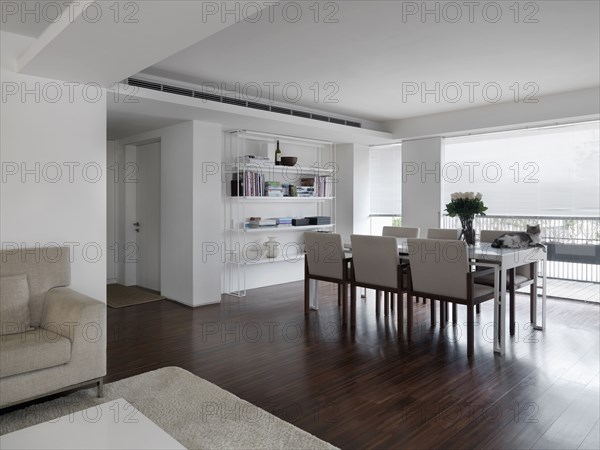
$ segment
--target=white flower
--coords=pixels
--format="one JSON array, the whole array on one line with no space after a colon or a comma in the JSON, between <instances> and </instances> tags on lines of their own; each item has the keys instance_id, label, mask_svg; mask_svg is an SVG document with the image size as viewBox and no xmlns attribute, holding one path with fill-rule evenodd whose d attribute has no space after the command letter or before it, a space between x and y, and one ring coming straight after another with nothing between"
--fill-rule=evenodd
<instances>
[{"instance_id":1,"label":"white flower","mask_svg":"<svg viewBox=\"0 0 600 450\"><path fill-rule=\"evenodd\" d=\"M451 201L457 200L459 198L459 194L458 192L456 193L451 194Z\"/></svg>"},{"instance_id":2,"label":"white flower","mask_svg":"<svg viewBox=\"0 0 600 450\"><path fill-rule=\"evenodd\" d=\"M468 193L464 193L466 194L466 198L469 199L475 199L475 194L472 192L466 192Z\"/></svg>"},{"instance_id":3,"label":"white flower","mask_svg":"<svg viewBox=\"0 0 600 450\"><path fill-rule=\"evenodd\" d=\"M481 200L482 198L482 194L479 192L478 192L475 197L477 200Z\"/></svg>"}]
</instances>

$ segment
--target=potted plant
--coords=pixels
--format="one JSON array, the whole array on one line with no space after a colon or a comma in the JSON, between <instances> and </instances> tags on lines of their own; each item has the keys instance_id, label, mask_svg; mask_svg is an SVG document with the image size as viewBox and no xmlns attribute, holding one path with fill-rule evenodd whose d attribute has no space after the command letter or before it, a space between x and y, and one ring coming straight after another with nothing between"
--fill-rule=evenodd
<instances>
[{"instance_id":1,"label":"potted plant","mask_svg":"<svg viewBox=\"0 0 600 450\"><path fill-rule=\"evenodd\" d=\"M468 245L475 245L475 232L473 226L474 217L477 215L485 216L485 212L488 208L483 203L481 193L465 192L457 192L452 194L450 203L446 204L446 212L448 216L453 217L458 216L460 220L462 229L461 238L465 240Z\"/></svg>"}]
</instances>

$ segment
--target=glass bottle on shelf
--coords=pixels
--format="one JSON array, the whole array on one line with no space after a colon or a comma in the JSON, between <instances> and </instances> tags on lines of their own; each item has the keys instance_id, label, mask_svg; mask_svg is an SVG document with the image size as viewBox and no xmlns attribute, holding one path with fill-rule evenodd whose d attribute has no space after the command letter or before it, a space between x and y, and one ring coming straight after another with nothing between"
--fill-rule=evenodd
<instances>
[{"instance_id":1,"label":"glass bottle on shelf","mask_svg":"<svg viewBox=\"0 0 600 450\"><path fill-rule=\"evenodd\" d=\"M280 149L279 140L277 140L277 145L275 153L275 165L281 165L281 157L282 153Z\"/></svg>"}]
</instances>

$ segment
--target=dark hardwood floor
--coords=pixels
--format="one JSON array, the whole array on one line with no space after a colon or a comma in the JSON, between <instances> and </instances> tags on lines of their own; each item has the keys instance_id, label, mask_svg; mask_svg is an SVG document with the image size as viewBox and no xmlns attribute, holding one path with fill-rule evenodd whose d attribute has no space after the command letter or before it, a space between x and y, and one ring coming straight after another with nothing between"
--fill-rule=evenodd
<instances>
[{"instance_id":1,"label":"dark hardwood floor","mask_svg":"<svg viewBox=\"0 0 600 450\"><path fill-rule=\"evenodd\" d=\"M599 448L599 398L600 308L593 304L549 299L547 332L533 331L526 323L529 303L524 295L517 298L517 336L508 343L506 356L494 356L491 342L492 302L484 302L476 331L475 356L470 362L466 356L466 333L464 327L430 328L429 305L416 304L412 340L398 339L395 315L376 317L373 298L358 300L356 330L342 329L335 287L322 283L319 312L312 312L307 322L303 313L303 284L299 282L250 291L245 299L226 297L221 304L192 309L167 300L108 311L108 382L166 366L179 366L343 449L366 448ZM459 306L459 318L464 322L467 312Z\"/></svg>"}]
</instances>

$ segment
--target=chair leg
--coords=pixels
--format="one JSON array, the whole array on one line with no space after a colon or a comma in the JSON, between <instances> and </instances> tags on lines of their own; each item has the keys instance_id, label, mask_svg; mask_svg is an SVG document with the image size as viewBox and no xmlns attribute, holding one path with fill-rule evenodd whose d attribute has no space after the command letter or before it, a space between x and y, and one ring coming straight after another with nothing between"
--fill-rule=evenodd
<instances>
[{"instance_id":1,"label":"chair leg","mask_svg":"<svg viewBox=\"0 0 600 450\"><path fill-rule=\"evenodd\" d=\"M445 322L448 323L449 321L449 304L448 302L444 302L445 316Z\"/></svg>"},{"instance_id":2,"label":"chair leg","mask_svg":"<svg viewBox=\"0 0 600 450\"><path fill-rule=\"evenodd\" d=\"M103 379L102 379L98 381L97 388L97 397L99 398L103 398L104 396L104 388Z\"/></svg>"},{"instance_id":3,"label":"chair leg","mask_svg":"<svg viewBox=\"0 0 600 450\"><path fill-rule=\"evenodd\" d=\"M423 304L426 304L427 302L427 298L425 297L423 297Z\"/></svg>"},{"instance_id":4,"label":"chair leg","mask_svg":"<svg viewBox=\"0 0 600 450\"><path fill-rule=\"evenodd\" d=\"M457 316L457 307L456 303L452 303L452 322L453 324L457 324L458 323Z\"/></svg>"},{"instance_id":5,"label":"chair leg","mask_svg":"<svg viewBox=\"0 0 600 450\"><path fill-rule=\"evenodd\" d=\"M470 357L473 355L474 351L474 309L472 305L467 305L467 356Z\"/></svg>"},{"instance_id":6,"label":"chair leg","mask_svg":"<svg viewBox=\"0 0 600 450\"><path fill-rule=\"evenodd\" d=\"M514 336L515 332L515 297L516 297L514 280L515 272L514 268L510 270L509 277L509 291L510 289L509 298L509 328L510 336Z\"/></svg>"},{"instance_id":7,"label":"chair leg","mask_svg":"<svg viewBox=\"0 0 600 450\"><path fill-rule=\"evenodd\" d=\"M434 299L430 299L430 308L431 322L431 326L434 327L436 322L436 308L435 301Z\"/></svg>"},{"instance_id":8,"label":"chair leg","mask_svg":"<svg viewBox=\"0 0 600 450\"><path fill-rule=\"evenodd\" d=\"M309 294L310 288L310 280L308 276L308 274L305 270L304 287L304 311L305 315L309 315L309 300L310 292Z\"/></svg>"},{"instance_id":9,"label":"chair leg","mask_svg":"<svg viewBox=\"0 0 600 450\"><path fill-rule=\"evenodd\" d=\"M381 304L381 292L380 290L376 290L375 298L376 306L376 316L380 316Z\"/></svg>"},{"instance_id":10,"label":"chair leg","mask_svg":"<svg viewBox=\"0 0 600 450\"><path fill-rule=\"evenodd\" d=\"M342 298L342 284L340 283L339 282L337 286L338 302L338 307L340 307L342 302L341 300Z\"/></svg>"},{"instance_id":11,"label":"chair leg","mask_svg":"<svg viewBox=\"0 0 600 450\"><path fill-rule=\"evenodd\" d=\"M389 292L385 291L384 294L384 316L386 316L387 318L389 311Z\"/></svg>"},{"instance_id":12,"label":"chair leg","mask_svg":"<svg viewBox=\"0 0 600 450\"><path fill-rule=\"evenodd\" d=\"M409 340L412 335L413 323L413 303L412 303L409 298L409 301L407 301L407 337L409 337ZM401 312L403 309L403 301L400 299L403 299L403 295L402 293L398 293L398 308Z\"/></svg>"},{"instance_id":13,"label":"chair leg","mask_svg":"<svg viewBox=\"0 0 600 450\"><path fill-rule=\"evenodd\" d=\"M356 287L355 285L351 285L351 295L350 316L350 321L351 327L355 327L356 317Z\"/></svg>"},{"instance_id":14,"label":"chair leg","mask_svg":"<svg viewBox=\"0 0 600 450\"><path fill-rule=\"evenodd\" d=\"M440 309L439 307L440 313L440 324L441 328L445 328L446 326L446 302L442 301L440 301Z\"/></svg>"},{"instance_id":15,"label":"chair leg","mask_svg":"<svg viewBox=\"0 0 600 450\"><path fill-rule=\"evenodd\" d=\"M482 313L481 312L481 308L480 304L477 304L475 307L477 315L478 314Z\"/></svg>"},{"instance_id":16,"label":"chair leg","mask_svg":"<svg viewBox=\"0 0 600 450\"><path fill-rule=\"evenodd\" d=\"M347 314L348 304L347 299L348 289L348 285L345 283L341 283L340 286L342 290L341 307L341 311L343 319L342 320L342 326L345 326L347 322Z\"/></svg>"},{"instance_id":17,"label":"chair leg","mask_svg":"<svg viewBox=\"0 0 600 450\"><path fill-rule=\"evenodd\" d=\"M397 315L398 327L398 331L399 339L403 333L404 323L404 310L402 297L399 293L398 298ZM393 299L393 295L392 293L392 297ZM410 304L410 300L409 298L409 302Z\"/></svg>"},{"instance_id":18,"label":"chair leg","mask_svg":"<svg viewBox=\"0 0 600 450\"><path fill-rule=\"evenodd\" d=\"M391 293L390 296L390 310L393 314L394 308L395 294L393 293Z\"/></svg>"}]
</instances>

